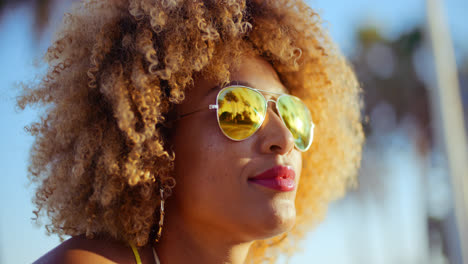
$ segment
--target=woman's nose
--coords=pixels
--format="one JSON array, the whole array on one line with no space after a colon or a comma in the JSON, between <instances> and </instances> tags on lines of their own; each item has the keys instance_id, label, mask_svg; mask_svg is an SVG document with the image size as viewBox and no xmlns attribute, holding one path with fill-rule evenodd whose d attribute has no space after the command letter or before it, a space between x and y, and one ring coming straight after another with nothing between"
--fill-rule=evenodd
<instances>
[{"instance_id":1,"label":"woman's nose","mask_svg":"<svg viewBox=\"0 0 468 264\"><path fill-rule=\"evenodd\" d=\"M265 119L259 132L260 132L261 151L264 153L273 153L277 154L284 155L290 152L294 147L294 137L284 123L278 113L274 104L269 104L269 105Z\"/></svg>"}]
</instances>

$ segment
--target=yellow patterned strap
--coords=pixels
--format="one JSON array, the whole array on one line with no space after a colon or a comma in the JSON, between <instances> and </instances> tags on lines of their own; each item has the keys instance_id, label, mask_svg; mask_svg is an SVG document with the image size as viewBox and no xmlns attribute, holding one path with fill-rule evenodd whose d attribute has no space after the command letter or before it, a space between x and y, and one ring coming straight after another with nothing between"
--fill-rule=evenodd
<instances>
[{"instance_id":1,"label":"yellow patterned strap","mask_svg":"<svg viewBox=\"0 0 468 264\"><path fill-rule=\"evenodd\" d=\"M135 256L136 262L138 264L142 264L140 256L137 249L133 243L129 243L132 249Z\"/></svg>"}]
</instances>

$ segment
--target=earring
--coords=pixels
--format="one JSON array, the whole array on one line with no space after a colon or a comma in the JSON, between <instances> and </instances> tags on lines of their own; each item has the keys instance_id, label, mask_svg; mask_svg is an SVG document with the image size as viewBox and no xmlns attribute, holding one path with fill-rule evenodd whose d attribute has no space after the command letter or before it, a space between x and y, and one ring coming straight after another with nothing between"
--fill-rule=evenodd
<instances>
[{"instance_id":1,"label":"earring","mask_svg":"<svg viewBox=\"0 0 468 264\"><path fill-rule=\"evenodd\" d=\"M159 228L155 238L155 242L159 242L160 238L161 238L162 230L164 219L164 190L160 184L160 195L161 199L160 208L160 213Z\"/></svg>"}]
</instances>

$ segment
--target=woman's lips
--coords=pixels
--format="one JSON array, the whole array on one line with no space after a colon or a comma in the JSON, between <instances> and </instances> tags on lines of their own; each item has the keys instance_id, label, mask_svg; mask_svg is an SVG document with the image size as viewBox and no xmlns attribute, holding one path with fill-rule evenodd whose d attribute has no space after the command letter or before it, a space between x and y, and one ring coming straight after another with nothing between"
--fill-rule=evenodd
<instances>
[{"instance_id":1,"label":"woman's lips","mask_svg":"<svg viewBox=\"0 0 468 264\"><path fill-rule=\"evenodd\" d=\"M291 191L295 189L295 173L293 169L289 166L276 166L272 168L267 170L260 174L249 179L249 181L263 186L269 188L280 191Z\"/></svg>"}]
</instances>

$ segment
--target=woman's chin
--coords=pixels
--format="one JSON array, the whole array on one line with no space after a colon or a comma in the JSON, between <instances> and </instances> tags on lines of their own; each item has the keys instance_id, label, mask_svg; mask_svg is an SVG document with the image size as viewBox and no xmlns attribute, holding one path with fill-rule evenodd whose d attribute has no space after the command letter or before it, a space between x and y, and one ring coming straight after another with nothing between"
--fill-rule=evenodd
<instances>
[{"instance_id":1,"label":"woman's chin","mask_svg":"<svg viewBox=\"0 0 468 264\"><path fill-rule=\"evenodd\" d=\"M259 238L256 239L267 239L279 235L292 229L295 223L296 219L296 212L294 202L290 200L280 200L275 202L271 208L261 217L261 223L259 223L255 229L255 234L256 232Z\"/></svg>"}]
</instances>

